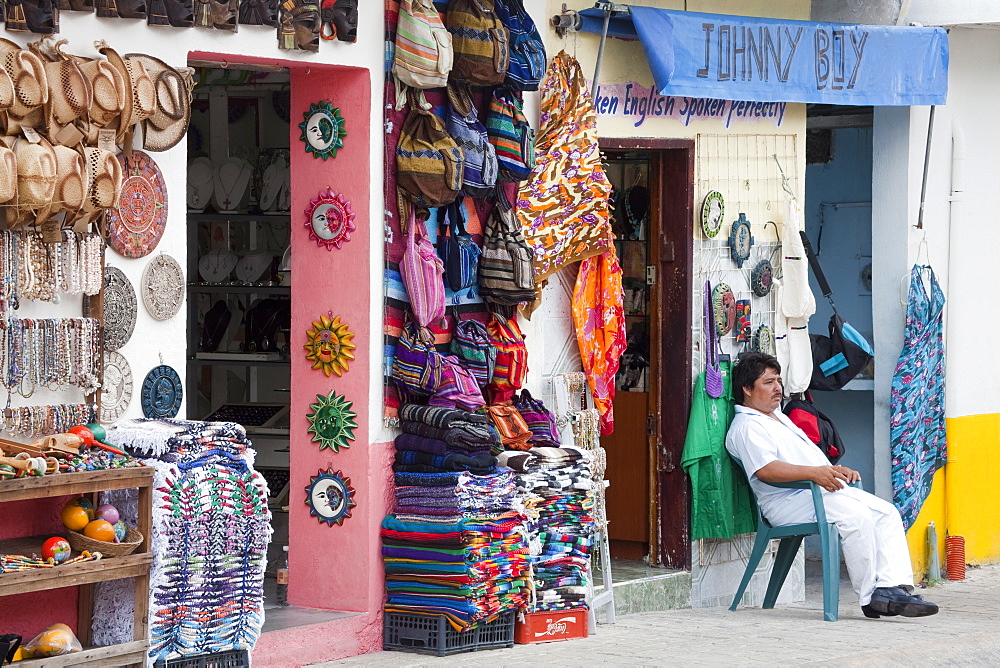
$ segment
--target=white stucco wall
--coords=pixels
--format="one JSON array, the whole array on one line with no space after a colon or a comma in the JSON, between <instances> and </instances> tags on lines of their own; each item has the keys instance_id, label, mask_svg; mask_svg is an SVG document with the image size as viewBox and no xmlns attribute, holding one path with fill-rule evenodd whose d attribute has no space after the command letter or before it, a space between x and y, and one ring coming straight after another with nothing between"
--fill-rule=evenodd
<instances>
[{"instance_id":1,"label":"white stucco wall","mask_svg":"<svg viewBox=\"0 0 1000 668\"><path fill-rule=\"evenodd\" d=\"M92 43L102 39L120 53L143 52L159 58L174 66L186 66L189 52L200 51L224 54L244 54L281 61L299 61L363 67L371 70L373 101L369 117L373 130L382 126L381 104L383 47L383 7L381 2L360 2L358 43L353 44L323 40L317 54L278 49L275 28L241 25L237 33L197 28L149 27L142 21L99 18L95 15L68 11L60 12L60 38L69 40L66 51L92 57L99 56ZM186 304L177 316L162 322L150 318L139 298L136 328L129 342L120 351L130 363L134 383L133 398L125 417L141 417L139 394L144 375L163 360L185 378L187 311ZM163 172L168 190L168 222L163 237L153 253L167 253L187 268L186 174L187 164L187 139L168 151L151 154ZM374 132L369 163L373 181L369 203L373 221L381 221L382 203L382 161L381 132ZM64 297L59 305L27 304L16 314L20 317L45 317L74 316L80 313L80 300ZM382 280L381 250L383 234L380 224L373 224L369 230L374 250L371 265L371 304L381 304ZM135 260L124 258L109 248L106 255L108 265L121 268L138 292L143 270L152 256ZM56 393L39 393L14 405L32 405L49 402L69 403L82 400L78 393L68 391ZM381 377L381 336L373 335L366 357L374 378ZM381 424L381 387L375 382L369 404L371 424ZM381 307L371 308L371 332L381 332ZM39 36L7 32L4 36L22 45ZM299 223L297 213L292 211L292 224ZM318 100L325 91L316 91ZM292 150L302 150L293 143ZM355 202L356 208L366 203Z\"/></svg>"}]
</instances>

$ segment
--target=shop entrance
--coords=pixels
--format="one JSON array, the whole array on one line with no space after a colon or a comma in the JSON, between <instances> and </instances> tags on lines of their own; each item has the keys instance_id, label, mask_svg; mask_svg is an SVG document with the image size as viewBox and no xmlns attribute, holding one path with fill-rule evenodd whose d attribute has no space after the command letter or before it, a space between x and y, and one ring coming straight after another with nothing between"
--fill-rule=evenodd
<instances>
[{"instance_id":1,"label":"shop entrance","mask_svg":"<svg viewBox=\"0 0 1000 668\"><path fill-rule=\"evenodd\" d=\"M284 597L277 586L277 571L284 568L284 547L288 545L290 342L291 293L289 269L290 227L289 139L290 77L288 70L277 66L227 65L206 61L194 61L197 75L188 143L187 220L188 293L187 418L197 420L232 421L243 425L256 451L255 467L267 481L273 533L269 548L265 585L265 609L281 603Z\"/></svg>"},{"instance_id":2,"label":"shop entrance","mask_svg":"<svg viewBox=\"0 0 1000 668\"><path fill-rule=\"evenodd\" d=\"M606 495L612 555L618 559L646 560L652 565L674 568L690 568L688 485L680 465L692 386L691 348L692 342L691 309L693 153L693 140L649 139L601 141L606 157L607 173L615 189L614 223L618 256L622 265L627 344L616 379L615 433L601 438L607 453L607 476L612 482Z\"/></svg>"}]
</instances>

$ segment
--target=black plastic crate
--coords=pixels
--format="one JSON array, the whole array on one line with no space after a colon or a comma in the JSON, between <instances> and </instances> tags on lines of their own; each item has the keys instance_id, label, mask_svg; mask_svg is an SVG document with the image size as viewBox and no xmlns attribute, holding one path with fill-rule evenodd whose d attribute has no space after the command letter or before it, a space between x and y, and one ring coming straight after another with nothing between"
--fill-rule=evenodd
<instances>
[{"instance_id":1,"label":"black plastic crate","mask_svg":"<svg viewBox=\"0 0 1000 668\"><path fill-rule=\"evenodd\" d=\"M444 656L456 653L508 647L513 647L515 612L502 613L497 619L462 632L454 631L444 615L429 616L392 612L385 612L384 619L383 646L385 650L414 652Z\"/></svg>"},{"instance_id":2,"label":"black plastic crate","mask_svg":"<svg viewBox=\"0 0 1000 668\"><path fill-rule=\"evenodd\" d=\"M223 652L184 657L166 660L157 660L154 664L154 668L248 668L250 664L247 650L235 650Z\"/></svg>"}]
</instances>

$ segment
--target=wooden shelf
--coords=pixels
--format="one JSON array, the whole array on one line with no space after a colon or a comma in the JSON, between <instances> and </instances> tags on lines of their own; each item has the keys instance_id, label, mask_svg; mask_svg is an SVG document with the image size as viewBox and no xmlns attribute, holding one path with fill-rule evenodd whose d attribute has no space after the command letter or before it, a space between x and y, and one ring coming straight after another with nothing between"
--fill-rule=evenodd
<instances>
[{"instance_id":1,"label":"wooden shelf","mask_svg":"<svg viewBox=\"0 0 1000 668\"><path fill-rule=\"evenodd\" d=\"M14 479L0 482L0 503L43 497L53 497L84 494L94 492L152 486L153 469L149 467L132 468L57 474L48 476Z\"/></svg>"},{"instance_id":2,"label":"wooden shelf","mask_svg":"<svg viewBox=\"0 0 1000 668\"><path fill-rule=\"evenodd\" d=\"M142 640L110 646L85 649L84 651L56 657L33 659L17 662L17 667L32 668L65 668L82 666L92 668L138 664L145 665L145 657L149 644L146 640Z\"/></svg>"},{"instance_id":3,"label":"wooden shelf","mask_svg":"<svg viewBox=\"0 0 1000 668\"><path fill-rule=\"evenodd\" d=\"M152 561L152 554L147 552L120 557L106 558L96 561L18 572L0 574L0 597L19 594L140 576L147 573ZM0 552L4 551L3 543L0 543Z\"/></svg>"}]
</instances>

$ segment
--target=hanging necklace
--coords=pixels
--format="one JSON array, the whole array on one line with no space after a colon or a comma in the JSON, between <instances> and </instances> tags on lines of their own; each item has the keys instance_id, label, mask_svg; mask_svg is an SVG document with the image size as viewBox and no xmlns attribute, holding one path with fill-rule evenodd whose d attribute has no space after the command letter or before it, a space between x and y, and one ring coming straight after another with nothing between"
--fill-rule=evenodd
<instances>
[{"instance_id":1,"label":"hanging necklace","mask_svg":"<svg viewBox=\"0 0 1000 668\"><path fill-rule=\"evenodd\" d=\"M214 179L216 200L222 211L232 211L242 201L249 177L249 163L238 158L230 158L223 162L216 170ZM226 182L226 172L231 173L239 165L239 170L227 187Z\"/></svg>"}]
</instances>

